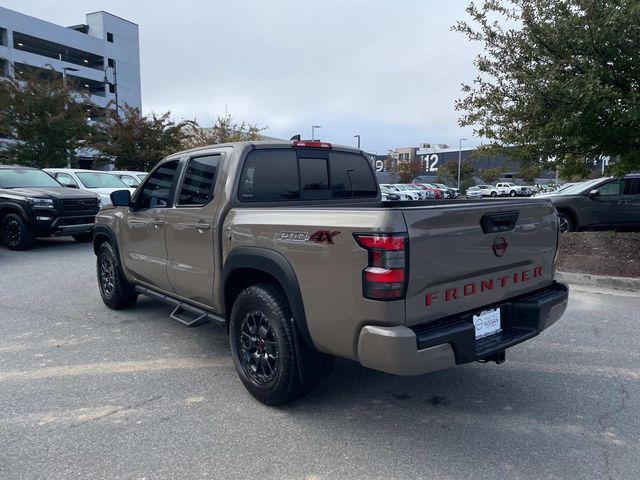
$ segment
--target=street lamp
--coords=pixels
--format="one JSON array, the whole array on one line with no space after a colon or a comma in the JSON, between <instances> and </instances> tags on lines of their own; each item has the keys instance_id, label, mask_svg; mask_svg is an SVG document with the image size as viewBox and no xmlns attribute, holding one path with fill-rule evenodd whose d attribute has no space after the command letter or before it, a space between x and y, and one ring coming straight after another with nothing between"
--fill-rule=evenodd
<instances>
[{"instance_id":1,"label":"street lamp","mask_svg":"<svg viewBox=\"0 0 640 480\"><path fill-rule=\"evenodd\" d=\"M360 149L361 140L361 136L358 134L353 136L355 137L353 138L357 138L357 148Z\"/></svg>"},{"instance_id":2,"label":"street lamp","mask_svg":"<svg viewBox=\"0 0 640 480\"><path fill-rule=\"evenodd\" d=\"M461 154L462 142L468 140L462 137L459 141L459 151L458 166L457 187L458 191L460 190L461 170Z\"/></svg>"},{"instance_id":3,"label":"street lamp","mask_svg":"<svg viewBox=\"0 0 640 480\"><path fill-rule=\"evenodd\" d=\"M317 129L321 128L321 126L315 125L313 125L312 128L312 140L315 140L315 129Z\"/></svg>"},{"instance_id":4,"label":"street lamp","mask_svg":"<svg viewBox=\"0 0 640 480\"><path fill-rule=\"evenodd\" d=\"M109 65L104 69L104 82L110 84L108 85L113 85L114 89L115 97L115 104L116 114L119 115L118 93L117 80L117 72L116 67L114 62L113 66ZM113 73L113 83L108 81L107 72L108 69L112 69Z\"/></svg>"}]
</instances>

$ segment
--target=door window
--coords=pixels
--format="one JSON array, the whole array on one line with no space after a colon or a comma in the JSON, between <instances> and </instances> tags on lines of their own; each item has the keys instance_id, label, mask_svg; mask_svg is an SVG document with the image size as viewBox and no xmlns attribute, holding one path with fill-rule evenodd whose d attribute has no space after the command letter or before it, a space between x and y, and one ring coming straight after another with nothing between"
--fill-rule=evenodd
<instances>
[{"instance_id":1,"label":"door window","mask_svg":"<svg viewBox=\"0 0 640 480\"><path fill-rule=\"evenodd\" d=\"M629 178L624 180L624 188L623 195L640 195L640 178Z\"/></svg>"},{"instance_id":2,"label":"door window","mask_svg":"<svg viewBox=\"0 0 640 480\"><path fill-rule=\"evenodd\" d=\"M193 158L189 161L180 192L178 203L179 206L201 206L207 204L213 197L217 170L221 155L217 154Z\"/></svg>"},{"instance_id":3,"label":"door window","mask_svg":"<svg viewBox=\"0 0 640 480\"><path fill-rule=\"evenodd\" d=\"M139 192L140 192L136 200L136 209L163 208L170 206L170 202L171 188L176 174L179 161L175 160L163 164L151 174L147 178Z\"/></svg>"},{"instance_id":4,"label":"door window","mask_svg":"<svg viewBox=\"0 0 640 480\"><path fill-rule=\"evenodd\" d=\"M78 188L78 185L71 175L64 173L58 173L57 175L56 173L56 178L60 183L66 187L73 187Z\"/></svg>"},{"instance_id":5,"label":"door window","mask_svg":"<svg viewBox=\"0 0 640 480\"><path fill-rule=\"evenodd\" d=\"M614 180L598 187L598 190L601 196L621 195L621 188L625 182L622 180Z\"/></svg>"}]
</instances>

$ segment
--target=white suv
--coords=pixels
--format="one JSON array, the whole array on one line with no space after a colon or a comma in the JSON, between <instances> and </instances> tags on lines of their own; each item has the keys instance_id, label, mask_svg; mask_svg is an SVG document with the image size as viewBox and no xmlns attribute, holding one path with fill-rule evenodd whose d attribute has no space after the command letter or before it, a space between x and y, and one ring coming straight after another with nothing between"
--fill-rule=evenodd
<instances>
[{"instance_id":1,"label":"white suv","mask_svg":"<svg viewBox=\"0 0 640 480\"><path fill-rule=\"evenodd\" d=\"M133 193L135 189L128 186L116 177L105 171L59 168L48 168L43 170L53 177L65 187L75 188L92 192L99 194L101 207L111 204L110 194L114 191L128 189Z\"/></svg>"},{"instance_id":2,"label":"white suv","mask_svg":"<svg viewBox=\"0 0 640 480\"><path fill-rule=\"evenodd\" d=\"M496 184L496 187L500 195L515 197L518 196L528 196L532 195L532 191L529 187L525 186L519 186L513 183L507 182L501 182Z\"/></svg>"}]
</instances>

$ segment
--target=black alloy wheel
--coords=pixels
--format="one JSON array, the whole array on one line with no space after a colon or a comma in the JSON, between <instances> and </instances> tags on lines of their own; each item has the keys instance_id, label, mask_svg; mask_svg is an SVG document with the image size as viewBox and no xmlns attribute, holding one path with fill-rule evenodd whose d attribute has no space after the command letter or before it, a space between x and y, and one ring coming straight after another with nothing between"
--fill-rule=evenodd
<instances>
[{"instance_id":1,"label":"black alloy wheel","mask_svg":"<svg viewBox=\"0 0 640 480\"><path fill-rule=\"evenodd\" d=\"M242 320L240 336L241 361L245 373L256 382L260 384L266 384L274 380L277 374L279 366L279 354L278 343L270 321L266 314L259 310L253 310L246 313Z\"/></svg>"}]
</instances>

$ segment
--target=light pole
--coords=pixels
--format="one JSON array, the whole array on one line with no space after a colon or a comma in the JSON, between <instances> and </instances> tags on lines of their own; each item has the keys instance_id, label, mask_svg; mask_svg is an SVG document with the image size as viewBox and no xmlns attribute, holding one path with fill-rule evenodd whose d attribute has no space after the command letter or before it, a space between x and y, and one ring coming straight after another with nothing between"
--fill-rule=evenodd
<instances>
[{"instance_id":1,"label":"light pole","mask_svg":"<svg viewBox=\"0 0 640 480\"><path fill-rule=\"evenodd\" d=\"M312 140L315 140L315 129L317 129L321 128L321 126L315 125L313 125L312 128Z\"/></svg>"},{"instance_id":2,"label":"light pole","mask_svg":"<svg viewBox=\"0 0 640 480\"><path fill-rule=\"evenodd\" d=\"M357 134L353 136L355 137L353 138L357 138L357 148L360 149L361 141L361 136L358 134Z\"/></svg>"},{"instance_id":3,"label":"light pole","mask_svg":"<svg viewBox=\"0 0 640 480\"><path fill-rule=\"evenodd\" d=\"M114 62L113 66L107 66L104 70L104 83L108 83L109 85L113 85L114 89L115 97L115 104L116 114L119 115L118 93L117 76L117 72L116 67ZM112 69L113 73L113 83L108 81L107 72L108 69Z\"/></svg>"},{"instance_id":4,"label":"light pole","mask_svg":"<svg viewBox=\"0 0 640 480\"><path fill-rule=\"evenodd\" d=\"M460 190L461 170L461 155L462 149L461 151L462 146L462 142L468 140L462 137L459 141L459 151L458 166L457 187L458 191Z\"/></svg>"}]
</instances>

